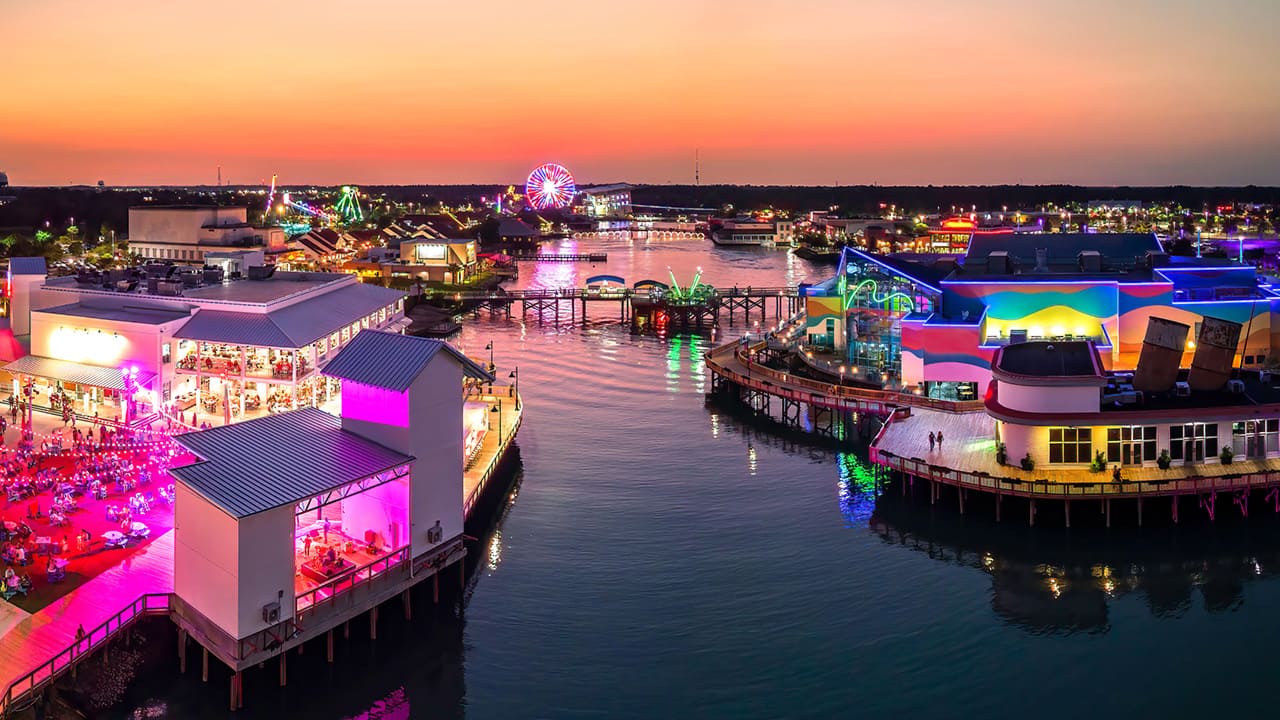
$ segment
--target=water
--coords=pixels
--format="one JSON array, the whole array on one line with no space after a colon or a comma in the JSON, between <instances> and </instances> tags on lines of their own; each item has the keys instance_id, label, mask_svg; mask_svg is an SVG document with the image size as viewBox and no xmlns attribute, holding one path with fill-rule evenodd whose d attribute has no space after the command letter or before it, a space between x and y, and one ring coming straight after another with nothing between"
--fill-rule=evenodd
<instances>
[{"instance_id":1,"label":"water","mask_svg":"<svg viewBox=\"0 0 1280 720\"><path fill-rule=\"evenodd\" d=\"M1132 531L1024 527L872 495L865 464L858 456L777 438L703 403L707 384L699 354L711 340L694 336L631 337L602 303L586 326L538 324L534 318L469 321L458 343L479 358L490 340L501 372L518 364L527 415L519 440L523 467L514 502L496 530L476 548L482 559L464 619L419 618L370 642L357 622L335 668L323 665L321 644L309 647L310 670L292 658L290 688L277 689L274 662L247 680L245 717L673 718L1000 717L1259 715L1271 709L1271 651L1280 639L1280 622L1271 610L1280 600L1280 534L1273 524ZM778 285L829 274L779 252L714 250L698 242L645 246L612 241L608 267L570 264L523 265L519 287L574 284L599 273L664 280L669 265L683 285L699 265L712 285ZM121 712L132 717L226 717L225 670L203 686L191 667L184 678L167 669L140 682Z\"/></svg>"}]
</instances>

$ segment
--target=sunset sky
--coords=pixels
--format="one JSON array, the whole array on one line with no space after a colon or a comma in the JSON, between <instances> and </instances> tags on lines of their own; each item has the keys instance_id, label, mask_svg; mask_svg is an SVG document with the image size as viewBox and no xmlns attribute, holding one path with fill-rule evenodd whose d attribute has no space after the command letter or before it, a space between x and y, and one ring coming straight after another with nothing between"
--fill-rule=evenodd
<instances>
[{"instance_id":1,"label":"sunset sky","mask_svg":"<svg viewBox=\"0 0 1280 720\"><path fill-rule=\"evenodd\" d=\"M1280 0L968 0L561 0L171 1L0 0L0 167L15 185L213 183L219 164L225 181L254 184L278 172L286 183L484 183L521 181L533 165L550 160L567 165L582 182L692 183L695 148L701 152L702 183L865 184L1033 183L1132 184L1280 184Z\"/></svg>"}]
</instances>

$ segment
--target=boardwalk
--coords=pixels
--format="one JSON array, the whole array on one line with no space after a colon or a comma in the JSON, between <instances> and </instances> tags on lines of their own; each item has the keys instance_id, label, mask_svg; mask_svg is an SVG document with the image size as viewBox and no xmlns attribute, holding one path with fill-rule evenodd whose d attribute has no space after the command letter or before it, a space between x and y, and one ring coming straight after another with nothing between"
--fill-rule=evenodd
<instances>
[{"instance_id":1,"label":"boardwalk","mask_svg":"<svg viewBox=\"0 0 1280 720\"><path fill-rule=\"evenodd\" d=\"M486 433L481 443L481 447L464 471L463 495L464 499L464 516L469 518L477 499L508 449L518 430L522 421L522 408L518 407L518 399L512 395L501 392L502 388L498 388L500 395L473 396L469 399L486 401L496 408L498 398L502 399L501 412L501 439L499 435L499 413L491 413L490 432Z\"/></svg>"},{"instance_id":2,"label":"boardwalk","mask_svg":"<svg viewBox=\"0 0 1280 720\"><path fill-rule=\"evenodd\" d=\"M174 534L171 530L135 552L129 554L118 564L37 612L6 626L4 634L0 639L0 682L5 689L22 677L39 669L51 659L66 651L75 644L77 629L82 626L88 633L101 626L145 594L168 594L173 592L173 566ZM94 634L94 645L100 641L101 634Z\"/></svg>"}]
</instances>

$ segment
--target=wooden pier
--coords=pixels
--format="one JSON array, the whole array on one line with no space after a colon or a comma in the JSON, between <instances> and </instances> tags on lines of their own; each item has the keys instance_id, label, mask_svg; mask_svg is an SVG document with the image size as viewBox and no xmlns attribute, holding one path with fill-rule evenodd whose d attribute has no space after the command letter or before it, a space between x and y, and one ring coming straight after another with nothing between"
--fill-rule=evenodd
<instances>
[{"instance_id":1,"label":"wooden pier","mask_svg":"<svg viewBox=\"0 0 1280 720\"><path fill-rule=\"evenodd\" d=\"M599 252L595 253L572 253L568 254L548 253L539 253L521 254L510 256L516 261L539 262L578 262L601 263L607 262L608 257L607 253Z\"/></svg>"},{"instance_id":2,"label":"wooden pier","mask_svg":"<svg viewBox=\"0 0 1280 720\"><path fill-rule=\"evenodd\" d=\"M143 616L168 616L179 629L179 669L186 671L188 641L195 638L202 651L202 681L208 681L210 655L232 669L228 705L232 711L244 706L242 672L278 656L281 686L287 678L286 653L310 641L324 638L330 663L334 656L334 630L342 624L346 636L351 619L368 614L371 637L376 637L378 607L399 596L408 618L410 590L430 579L438 601L440 574L457 565L463 586L466 581L462 538L411 559L405 547L313 590L313 600L285 622L242 639L228 640L216 625L174 595L174 530L170 530L137 552L124 555L116 565L32 615L17 609L0 615L0 681L6 689L0 700L0 717L7 717L40 701L41 694L63 675L70 673L91 656L109 652L111 643ZM512 446L522 421L522 400L512 386L494 384L467 398L493 404L495 432L487 433L478 452L466 466L463 477L464 521L469 518ZM86 635L76 637L82 626Z\"/></svg>"},{"instance_id":3,"label":"wooden pier","mask_svg":"<svg viewBox=\"0 0 1280 720\"><path fill-rule=\"evenodd\" d=\"M803 307L803 301L797 286L717 289L704 304L688 305L664 302L648 288L535 288L519 290L502 289L452 292L423 292L423 300L461 303L476 317L486 310L491 315L513 316L513 307L518 303L520 316L532 314L541 321L549 318L558 323L562 317L575 321L580 317L585 323L590 305L617 304L619 323L632 322L637 313L649 313L656 309L666 310L677 325L688 327L702 326L709 327L719 323L723 311L731 326L740 319L745 324L757 317L762 324L770 318L778 320L788 317Z\"/></svg>"}]
</instances>

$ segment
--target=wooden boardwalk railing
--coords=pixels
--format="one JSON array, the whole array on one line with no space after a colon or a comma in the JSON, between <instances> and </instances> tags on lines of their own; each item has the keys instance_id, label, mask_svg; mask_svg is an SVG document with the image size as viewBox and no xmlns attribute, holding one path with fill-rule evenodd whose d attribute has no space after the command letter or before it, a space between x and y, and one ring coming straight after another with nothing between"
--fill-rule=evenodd
<instances>
[{"instance_id":1,"label":"wooden boardwalk railing","mask_svg":"<svg viewBox=\"0 0 1280 720\"><path fill-rule=\"evenodd\" d=\"M17 706L67 672L83 657L102 647L108 640L133 624L139 618L150 615L168 615L170 595L166 593L155 593L142 595L64 650L35 669L10 684L0 704L0 713L7 717Z\"/></svg>"}]
</instances>

